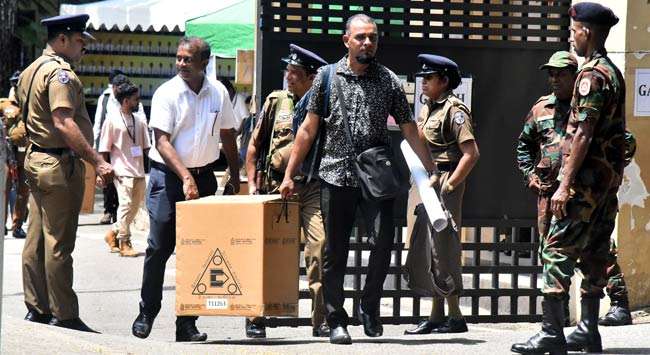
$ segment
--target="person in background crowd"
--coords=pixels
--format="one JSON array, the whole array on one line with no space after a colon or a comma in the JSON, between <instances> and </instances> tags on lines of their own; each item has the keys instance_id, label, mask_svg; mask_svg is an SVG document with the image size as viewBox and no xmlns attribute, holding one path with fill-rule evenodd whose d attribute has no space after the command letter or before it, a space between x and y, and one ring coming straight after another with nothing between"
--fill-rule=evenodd
<instances>
[{"instance_id":1,"label":"person in background crowd","mask_svg":"<svg viewBox=\"0 0 650 355\"><path fill-rule=\"evenodd\" d=\"M140 103L139 90L135 85L127 82L115 87L116 100L121 104L120 115L111 115L102 126L102 131L100 135L99 150L112 165L115 173L114 183L118 193L119 203L117 214L117 221L107 233L105 239L112 252L118 251L121 256L134 257L140 255L132 248L130 226L138 211L144 196L146 184L145 180L144 159L150 147L149 134L146 121L133 113L139 110Z\"/></svg>"},{"instance_id":2,"label":"person in background crowd","mask_svg":"<svg viewBox=\"0 0 650 355\"><path fill-rule=\"evenodd\" d=\"M118 86L128 80L124 72L114 68L109 74L109 83L107 87L98 98L93 127L94 145L95 149L99 149L99 141L102 128L107 116L109 106L120 106L115 98L114 87ZM104 214L100 220L100 224L109 224L116 221L116 217L118 204L118 199L117 192L113 184L108 184L102 188L104 210Z\"/></svg>"},{"instance_id":3,"label":"person in background crowd","mask_svg":"<svg viewBox=\"0 0 650 355\"><path fill-rule=\"evenodd\" d=\"M15 201L13 206L12 221L12 237L19 239L24 239L26 234L22 227L27 218L28 210L29 188L27 184L24 167L25 154L27 146L27 135L22 117L22 113L15 96L15 89L19 80L20 71L16 71L9 80L12 86L7 100L0 104L0 108L2 111L8 145L7 158L9 163L8 176L6 180L6 196L8 196L14 185L15 187Z\"/></svg>"}]
</instances>

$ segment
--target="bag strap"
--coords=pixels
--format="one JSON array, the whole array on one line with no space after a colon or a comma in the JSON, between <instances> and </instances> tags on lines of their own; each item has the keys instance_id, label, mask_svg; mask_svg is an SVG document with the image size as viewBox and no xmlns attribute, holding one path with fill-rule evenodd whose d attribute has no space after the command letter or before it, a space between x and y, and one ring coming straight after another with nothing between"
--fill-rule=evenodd
<instances>
[{"instance_id":1,"label":"bag strap","mask_svg":"<svg viewBox=\"0 0 650 355\"><path fill-rule=\"evenodd\" d=\"M22 119L25 126L25 132L29 137L29 132L27 123L27 119L32 88L36 75L40 69L43 65L56 60L53 58L48 58L40 63L37 67L32 76L28 90L26 96L26 100L22 112Z\"/></svg>"},{"instance_id":2,"label":"bag strap","mask_svg":"<svg viewBox=\"0 0 650 355\"><path fill-rule=\"evenodd\" d=\"M331 87L330 82L332 81L332 77L335 76L335 72L336 64L329 64L327 67L327 73L323 72L323 84L320 86L324 88L323 110L320 119L321 121L330 114L330 102ZM314 158L311 162L311 166L309 168L309 172L307 176L307 184L311 181L316 167L316 163L318 159ZM322 130L319 130L319 132L314 143L314 152L318 154L320 147L320 143L322 134Z\"/></svg>"}]
</instances>

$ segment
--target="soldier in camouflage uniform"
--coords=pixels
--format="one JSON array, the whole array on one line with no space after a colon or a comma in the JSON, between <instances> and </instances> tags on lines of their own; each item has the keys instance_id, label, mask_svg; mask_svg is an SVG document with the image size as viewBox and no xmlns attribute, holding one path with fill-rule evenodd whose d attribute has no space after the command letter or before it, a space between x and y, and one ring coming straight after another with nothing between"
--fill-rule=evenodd
<instances>
[{"instance_id":1,"label":"soldier in camouflage uniform","mask_svg":"<svg viewBox=\"0 0 650 355\"><path fill-rule=\"evenodd\" d=\"M520 135L517 150L517 161L528 187L538 195L538 231L541 238L546 236L551 220L550 200L558 185L557 177L561 164L559 144L565 133L568 119L570 102L578 64L574 56L567 51L558 51L540 68L549 70L549 82L553 90L552 94L539 98L527 116L525 125ZM606 289L611 301L611 307L608 313L599 320L600 325L623 325L632 324L625 282L617 260L616 242L611 238L609 254L607 260L607 275L608 281ZM630 163L636 150L636 143L633 135L626 131L625 136L625 166ZM568 307L565 311L568 318Z\"/></svg>"},{"instance_id":2,"label":"soldier in camouflage uniform","mask_svg":"<svg viewBox=\"0 0 650 355\"><path fill-rule=\"evenodd\" d=\"M547 237L542 240L543 282L543 317L542 330L524 343L513 344L511 351L521 353L542 353L547 352L565 354L567 350L597 352L602 352L602 342L597 328L599 303L607 283L606 266L611 234L618 207L616 194L622 180L625 155L624 81L620 72L607 56L604 46L610 27L617 23L618 19L610 9L596 3L584 2L571 6L569 13L573 20L571 28L573 45L577 54L587 59L578 74L571 103L571 110L565 136L561 143L562 163L558 179L560 183L551 200L551 210L553 214ZM563 332L564 317L563 300L568 293L571 278L575 267L579 267L584 276L581 286L581 320L576 330L565 338Z\"/></svg>"},{"instance_id":3,"label":"soldier in camouflage uniform","mask_svg":"<svg viewBox=\"0 0 650 355\"><path fill-rule=\"evenodd\" d=\"M282 181L301 114L304 118L311 93L310 89L318 68L327 63L317 55L291 43L289 57L282 60L287 64L286 75L288 90L274 91L267 97L259 120L249 142L246 159L246 167L250 194L267 194L278 193L279 186ZM300 204L300 219L305 245L304 253L310 292L312 296L312 336L323 337L329 336L329 329L326 323L321 286L322 264L321 256L325 240L325 235L320 206L320 184L317 179L305 176L296 176L294 180L298 189L298 196ZM246 336L253 338L262 338L266 336L263 318L255 318L246 322Z\"/></svg>"},{"instance_id":4,"label":"soldier in camouflage uniform","mask_svg":"<svg viewBox=\"0 0 650 355\"><path fill-rule=\"evenodd\" d=\"M538 231L540 236L545 236L551 221L550 200L558 185L557 178L560 169L561 161L560 142L565 133L568 120L573 87L575 80L578 63L573 55L565 51L558 51L539 69L548 69L549 83L553 91L550 95L543 96L538 99L528 114L517 147L517 162L529 188L538 194Z\"/></svg>"}]
</instances>

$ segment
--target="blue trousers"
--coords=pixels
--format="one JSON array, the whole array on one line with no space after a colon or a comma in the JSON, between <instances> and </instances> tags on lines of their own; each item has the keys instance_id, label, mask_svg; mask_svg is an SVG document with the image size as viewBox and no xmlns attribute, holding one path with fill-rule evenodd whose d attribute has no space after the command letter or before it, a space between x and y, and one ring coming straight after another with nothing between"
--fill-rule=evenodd
<instances>
[{"instance_id":1,"label":"blue trousers","mask_svg":"<svg viewBox=\"0 0 650 355\"><path fill-rule=\"evenodd\" d=\"M160 311L164 278L165 265L175 248L176 236L176 218L175 203L185 199L182 187L182 182L176 174L160 164L151 167L149 183L146 194L146 204L148 209L150 224L150 229L144 264L143 277L141 293L140 311L154 318ZM193 175L200 197L214 195L217 190L217 181L212 171L207 170L197 175ZM194 321L197 317L177 317L176 325L186 321Z\"/></svg>"}]
</instances>

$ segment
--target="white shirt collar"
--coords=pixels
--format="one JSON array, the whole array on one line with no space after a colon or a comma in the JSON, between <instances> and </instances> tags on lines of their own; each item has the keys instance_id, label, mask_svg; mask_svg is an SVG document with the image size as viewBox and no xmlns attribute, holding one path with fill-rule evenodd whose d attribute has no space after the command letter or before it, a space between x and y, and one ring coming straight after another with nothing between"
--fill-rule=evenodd
<instances>
[{"instance_id":1,"label":"white shirt collar","mask_svg":"<svg viewBox=\"0 0 650 355\"><path fill-rule=\"evenodd\" d=\"M181 92L187 92L194 93L194 92L184 80L177 74L174 78L175 82L175 84ZM209 90L209 86L210 84L207 76L205 75L204 74L202 87L197 95L202 95L205 91Z\"/></svg>"}]
</instances>

